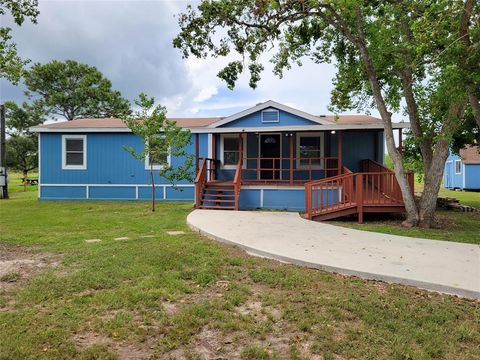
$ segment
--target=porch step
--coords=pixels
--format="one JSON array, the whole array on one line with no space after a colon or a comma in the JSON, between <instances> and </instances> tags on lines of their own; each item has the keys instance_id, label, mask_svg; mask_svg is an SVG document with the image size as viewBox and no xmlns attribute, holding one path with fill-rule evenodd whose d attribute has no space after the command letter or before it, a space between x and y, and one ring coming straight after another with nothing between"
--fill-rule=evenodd
<instances>
[{"instance_id":1,"label":"porch step","mask_svg":"<svg viewBox=\"0 0 480 360\"><path fill-rule=\"evenodd\" d=\"M220 206L206 205L202 205L198 208L203 209L220 209L229 210L233 210L236 208L233 206Z\"/></svg>"},{"instance_id":2,"label":"porch step","mask_svg":"<svg viewBox=\"0 0 480 360\"><path fill-rule=\"evenodd\" d=\"M206 209L232 209L232 210L236 208L237 198L235 194L235 190L234 186L232 182L218 181L215 181L206 183L203 189L201 194L199 208Z\"/></svg>"},{"instance_id":3,"label":"porch step","mask_svg":"<svg viewBox=\"0 0 480 360\"><path fill-rule=\"evenodd\" d=\"M202 203L235 203L235 200L233 199L226 199L228 200L222 199L215 199L217 198L212 199L208 199L202 198Z\"/></svg>"},{"instance_id":4,"label":"porch step","mask_svg":"<svg viewBox=\"0 0 480 360\"><path fill-rule=\"evenodd\" d=\"M216 193L204 193L204 196L208 196L213 197L211 196L218 197L234 197L234 196L233 192L232 194Z\"/></svg>"}]
</instances>

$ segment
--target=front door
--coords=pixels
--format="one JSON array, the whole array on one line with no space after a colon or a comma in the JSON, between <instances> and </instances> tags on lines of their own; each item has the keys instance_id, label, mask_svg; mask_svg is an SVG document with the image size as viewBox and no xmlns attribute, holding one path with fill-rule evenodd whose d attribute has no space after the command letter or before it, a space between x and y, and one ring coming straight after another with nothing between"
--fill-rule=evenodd
<instances>
[{"instance_id":1,"label":"front door","mask_svg":"<svg viewBox=\"0 0 480 360\"><path fill-rule=\"evenodd\" d=\"M280 171L281 143L281 134L260 134L259 138L260 144L259 148L260 158L260 166L262 170L260 172L260 179L271 180L280 179Z\"/></svg>"}]
</instances>

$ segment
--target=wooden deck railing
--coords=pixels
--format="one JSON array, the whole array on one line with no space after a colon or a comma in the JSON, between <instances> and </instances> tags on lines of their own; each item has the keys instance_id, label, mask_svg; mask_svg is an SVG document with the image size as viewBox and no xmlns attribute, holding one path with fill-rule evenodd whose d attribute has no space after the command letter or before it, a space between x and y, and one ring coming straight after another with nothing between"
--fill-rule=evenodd
<instances>
[{"instance_id":1,"label":"wooden deck railing","mask_svg":"<svg viewBox=\"0 0 480 360\"><path fill-rule=\"evenodd\" d=\"M327 178L321 180L317 180L305 183L305 194L306 214L309 219L327 210L336 211L354 204L354 181L355 175L348 168L344 167L343 170L344 174Z\"/></svg>"},{"instance_id":2,"label":"wooden deck railing","mask_svg":"<svg viewBox=\"0 0 480 360\"><path fill-rule=\"evenodd\" d=\"M361 168L362 172L366 173L373 172L393 172L392 170L377 162L373 160L369 159L365 159L361 161Z\"/></svg>"},{"instance_id":3,"label":"wooden deck railing","mask_svg":"<svg viewBox=\"0 0 480 360\"><path fill-rule=\"evenodd\" d=\"M304 183L317 178L321 178L338 175L338 158L334 157L319 157L315 158L295 157L248 157L243 159L243 170L245 182L251 182L268 183L270 182L292 184Z\"/></svg>"},{"instance_id":4,"label":"wooden deck railing","mask_svg":"<svg viewBox=\"0 0 480 360\"><path fill-rule=\"evenodd\" d=\"M399 206L403 206L403 197L395 173L379 164L373 162L368 164L368 169L376 169L381 171L373 172L352 173L348 168L344 167L341 175L319 180L313 181L305 183L305 193L306 217L310 219L316 216L348 209L355 209L359 217L359 222L363 221L364 206L374 207L380 212ZM407 173L406 176L412 190L413 188L413 173Z\"/></svg>"},{"instance_id":5,"label":"wooden deck railing","mask_svg":"<svg viewBox=\"0 0 480 360\"><path fill-rule=\"evenodd\" d=\"M238 210L239 205L239 197L241 188L242 178L242 172L243 162L241 156L238 161L236 170L233 182L234 188L235 210Z\"/></svg>"},{"instance_id":6,"label":"wooden deck railing","mask_svg":"<svg viewBox=\"0 0 480 360\"><path fill-rule=\"evenodd\" d=\"M206 184L211 178L213 169L212 166L214 159L208 158L201 158L201 164L198 171L197 175L195 179L195 206L197 209L200 205L201 199L201 195Z\"/></svg>"}]
</instances>

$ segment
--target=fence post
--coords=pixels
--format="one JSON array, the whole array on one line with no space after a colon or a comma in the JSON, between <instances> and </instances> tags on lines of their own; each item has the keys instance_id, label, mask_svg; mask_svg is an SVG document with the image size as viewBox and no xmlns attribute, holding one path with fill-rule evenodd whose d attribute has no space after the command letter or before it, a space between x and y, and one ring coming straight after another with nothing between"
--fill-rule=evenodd
<instances>
[{"instance_id":1,"label":"fence post","mask_svg":"<svg viewBox=\"0 0 480 360\"><path fill-rule=\"evenodd\" d=\"M312 219L311 202L311 186L307 185L305 185L305 200L306 214L308 219Z\"/></svg>"},{"instance_id":2,"label":"fence post","mask_svg":"<svg viewBox=\"0 0 480 360\"><path fill-rule=\"evenodd\" d=\"M363 174L357 174L356 177L356 198L358 217L358 223L363 223Z\"/></svg>"}]
</instances>

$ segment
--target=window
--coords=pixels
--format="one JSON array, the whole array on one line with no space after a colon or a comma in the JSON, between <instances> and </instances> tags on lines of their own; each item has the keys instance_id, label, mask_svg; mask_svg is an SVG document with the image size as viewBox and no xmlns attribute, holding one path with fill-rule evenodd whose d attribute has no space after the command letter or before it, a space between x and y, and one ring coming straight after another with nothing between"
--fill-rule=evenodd
<instances>
[{"instance_id":1,"label":"window","mask_svg":"<svg viewBox=\"0 0 480 360\"><path fill-rule=\"evenodd\" d=\"M237 166L239 159L239 134L230 134L228 135L221 135L221 161L222 167L228 169L228 168L233 169ZM243 156L245 157L246 151L246 137L244 134L243 141L243 148L244 152Z\"/></svg>"},{"instance_id":2,"label":"window","mask_svg":"<svg viewBox=\"0 0 480 360\"><path fill-rule=\"evenodd\" d=\"M158 137L158 142L157 146L152 146L153 148L152 153L147 154L145 161L145 169L150 171L150 166L152 166L153 170L159 170L163 169L166 165L170 167L170 156L169 151L161 151L162 143L161 145L162 137Z\"/></svg>"},{"instance_id":3,"label":"window","mask_svg":"<svg viewBox=\"0 0 480 360\"><path fill-rule=\"evenodd\" d=\"M462 165L461 160L455 160L455 174L461 174L462 172Z\"/></svg>"},{"instance_id":4,"label":"window","mask_svg":"<svg viewBox=\"0 0 480 360\"><path fill-rule=\"evenodd\" d=\"M310 166L315 169L319 169L323 168L323 164L322 160L324 152L323 139L323 133L297 133L297 168L309 168Z\"/></svg>"},{"instance_id":5,"label":"window","mask_svg":"<svg viewBox=\"0 0 480 360\"><path fill-rule=\"evenodd\" d=\"M62 169L82 170L86 170L86 159L87 161L86 152L86 135L62 135Z\"/></svg>"},{"instance_id":6,"label":"window","mask_svg":"<svg viewBox=\"0 0 480 360\"><path fill-rule=\"evenodd\" d=\"M266 109L261 112L261 120L263 123L278 122L279 122L279 111L275 109Z\"/></svg>"}]
</instances>

